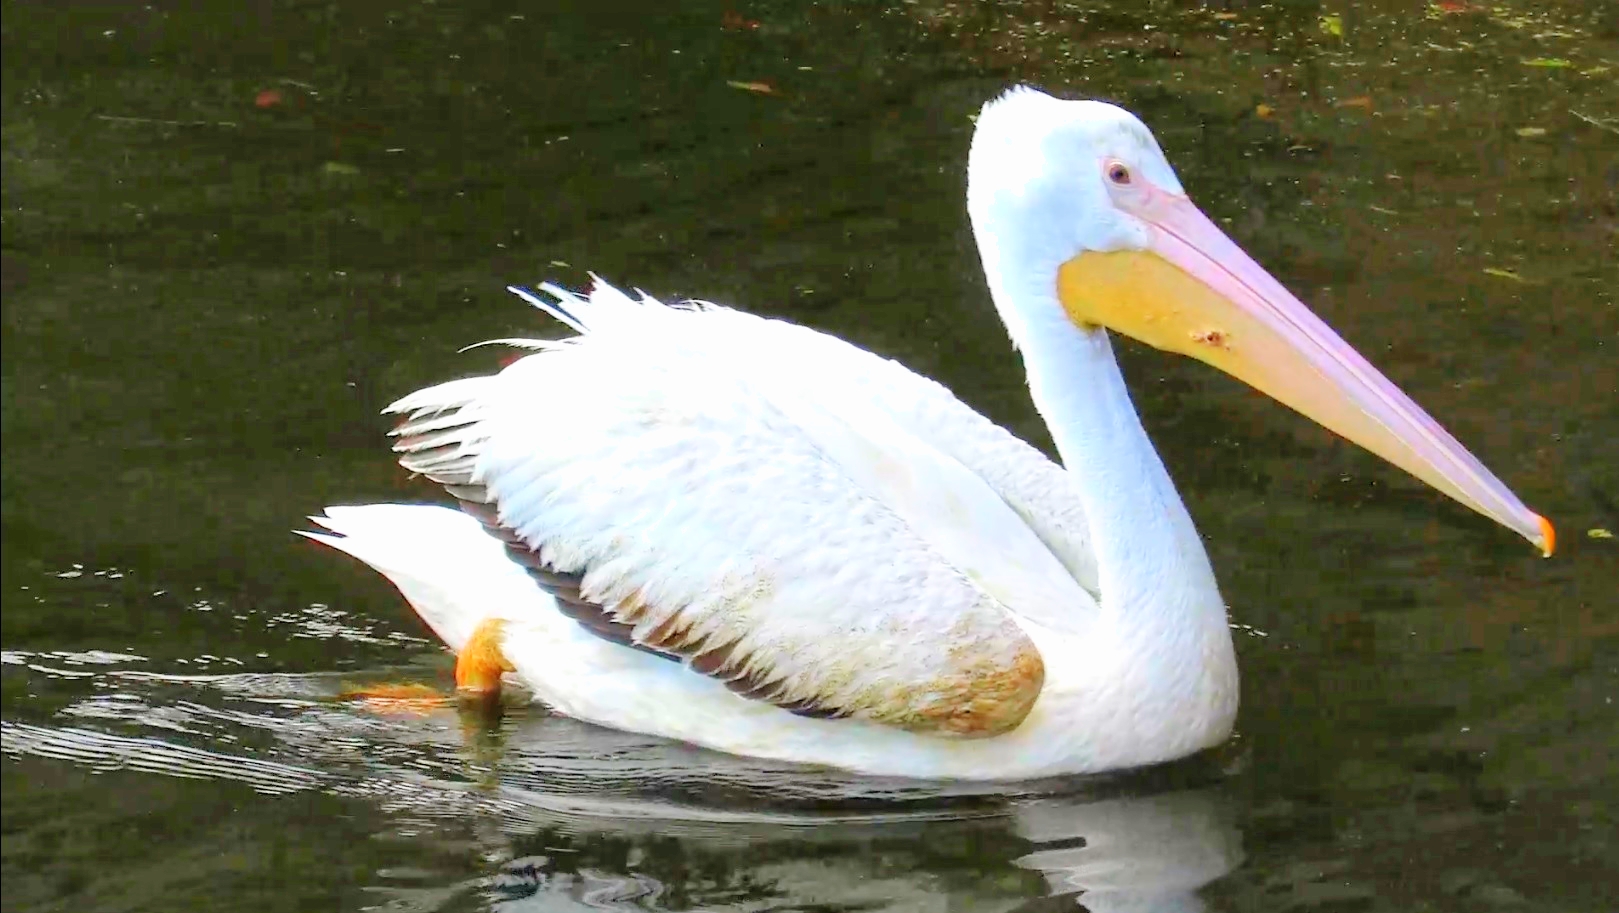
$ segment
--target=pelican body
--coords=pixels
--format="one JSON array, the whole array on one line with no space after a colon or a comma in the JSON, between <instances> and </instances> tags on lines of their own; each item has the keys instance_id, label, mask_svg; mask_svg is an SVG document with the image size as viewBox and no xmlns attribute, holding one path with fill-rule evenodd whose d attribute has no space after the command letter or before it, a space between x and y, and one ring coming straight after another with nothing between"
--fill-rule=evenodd
<instances>
[{"instance_id":1,"label":"pelican body","mask_svg":"<svg viewBox=\"0 0 1619 913\"><path fill-rule=\"evenodd\" d=\"M928 778L1017 779L1134 767L1183 757L1226 740L1238 708L1238 673L1224 604L1198 533L1132 407L1107 329L1207 362L1357 442L1551 553L1552 527L1228 239L1191 203L1148 128L1122 108L1016 88L982 108L969 153L967 203L991 296L1025 365L1032 399L1053 434L1061 466L971 410L940 385L828 334L708 304L665 305L597 282L589 294L513 289L576 332L564 341L501 340L534 350L497 373L427 387L392 404L401 464L444 485L458 506L392 505L329 508L313 538L354 555L389 578L457 657L458 688L487 695L512 676L555 711L605 726L657 735L727 752L880 774Z\"/></svg>"}]
</instances>

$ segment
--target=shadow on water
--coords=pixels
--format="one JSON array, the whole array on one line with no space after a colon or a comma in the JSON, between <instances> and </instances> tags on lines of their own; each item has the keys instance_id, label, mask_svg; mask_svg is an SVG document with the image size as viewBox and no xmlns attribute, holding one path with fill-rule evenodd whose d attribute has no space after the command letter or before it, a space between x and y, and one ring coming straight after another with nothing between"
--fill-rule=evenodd
<instances>
[{"instance_id":1,"label":"shadow on water","mask_svg":"<svg viewBox=\"0 0 1619 913\"><path fill-rule=\"evenodd\" d=\"M0 536L5 909L688 909L1591 910L1614 907L1619 757L1619 644L1611 582L1619 577L1618 361L1619 21L1605 3L1098 3L478 3L36 4L7 0L3 20L3 532ZM493 364L461 344L537 330L503 285L597 272L664 297L700 296L826 328L938 378L1021 436L1046 444L982 285L961 205L961 167L976 106L1013 79L1121 101L1147 117L1201 206L1538 508L1559 521L1564 553L1550 562L1391 470L1200 366L1121 346L1137 405L1198 522L1231 608L1245 680L1238 739L1217 757L1134 778L971 794L934 785L834 782L516 711L487 731L436 705L375 707L346 698L348 686L388 679L443 681L445 659L384 582L288 534L327 503L433 499L388 460L378 408L409 389Z\"/></svg>"}]
</instances>

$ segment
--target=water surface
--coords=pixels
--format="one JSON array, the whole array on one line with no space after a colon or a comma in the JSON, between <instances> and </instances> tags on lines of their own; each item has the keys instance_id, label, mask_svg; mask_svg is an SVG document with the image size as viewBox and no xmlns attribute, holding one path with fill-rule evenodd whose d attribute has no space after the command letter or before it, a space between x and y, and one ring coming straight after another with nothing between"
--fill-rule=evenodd
<instances>
[{"instance_id":1,"label":"water surface","mask_svg":"<svg viewBox=\"0 0 1619 913\"><path fill-rule=\"evenodd\" d=\"M1619 532L1619 266L1619 20L1605 3L1126 4L450 3L4 4L3 666L4 907L9 910L281 909L522 910L634 906L647 909L1592 910L1614 906L1619 753L1619 548L1603 531ZM287 534L326 504L437 497L389 461L379 407L421 384L493 366L498 352L455 350L481 338L543 331L537 317L501 291L507 282L582 281L585 268L664 296L697 295L831 330L934 376L1020 435L1047 446L981 282L960 198L970 114L992 93L1017 80L1122 102L1149 120L1198 203L1560 528L1563 553L1544 562L1513 537L1205 367L1122 345L1137 404L1203 532L1232 613L1245 682L1238 736L1212 756L1135 776L990 789L858 780L732 759L516 708L491 727L439 706L371 705L348 696L367 682L445 681L448 660L389 587L360 566Z\"/></svg>"}]
</instances>

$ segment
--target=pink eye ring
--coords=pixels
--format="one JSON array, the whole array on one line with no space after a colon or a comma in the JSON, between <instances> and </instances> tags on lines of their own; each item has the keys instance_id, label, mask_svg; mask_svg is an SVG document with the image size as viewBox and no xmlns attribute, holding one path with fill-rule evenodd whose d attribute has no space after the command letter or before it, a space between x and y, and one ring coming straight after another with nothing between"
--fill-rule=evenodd
<instances>
[{"instance_id":1,"label":"pink eye ring","mask_svg":"<svg viewBox=\"0 0 1619 913\"><path fill-rule=\"evenodd\" d=\"M1106 173L1108 180L1117 185L1129 185L1132 181L1132 176L1129 168L1121 162L1113 161L1106 166Z\"/></svg>"}]
</instances>

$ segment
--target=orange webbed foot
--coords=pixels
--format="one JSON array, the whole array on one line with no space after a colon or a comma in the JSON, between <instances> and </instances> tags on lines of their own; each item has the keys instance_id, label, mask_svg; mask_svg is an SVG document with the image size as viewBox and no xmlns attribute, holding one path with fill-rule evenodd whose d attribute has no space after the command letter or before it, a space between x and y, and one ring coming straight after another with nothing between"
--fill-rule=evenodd
<instances>
[{"instance_id":1,"label":"orange webbed foot","mask_svg":"<svg viewBox=\"0 0 1619 913\"><path fill-rule=\"evenodd\" d=\"M447 705L447 697L440 689L420 683L380 683L371 685L344 688L339 695L340 700L357 702L366 709L376 713L424 716Z\"/></svg>"},{"instance_id":2,"label":"orange webbed foot","mask_svg":"<svg viewBox=\"0 0 1619 913\"><path fill-rule=\"evenodd\" d=\"M457 694L466 697L475 697L487 701L498 700L501 690L501 675L515 670L505 656L502 647L503 636L506 620L497 618L486 618L478 624L457 656L455 674Z\"/></svg>"}]
</instances>

